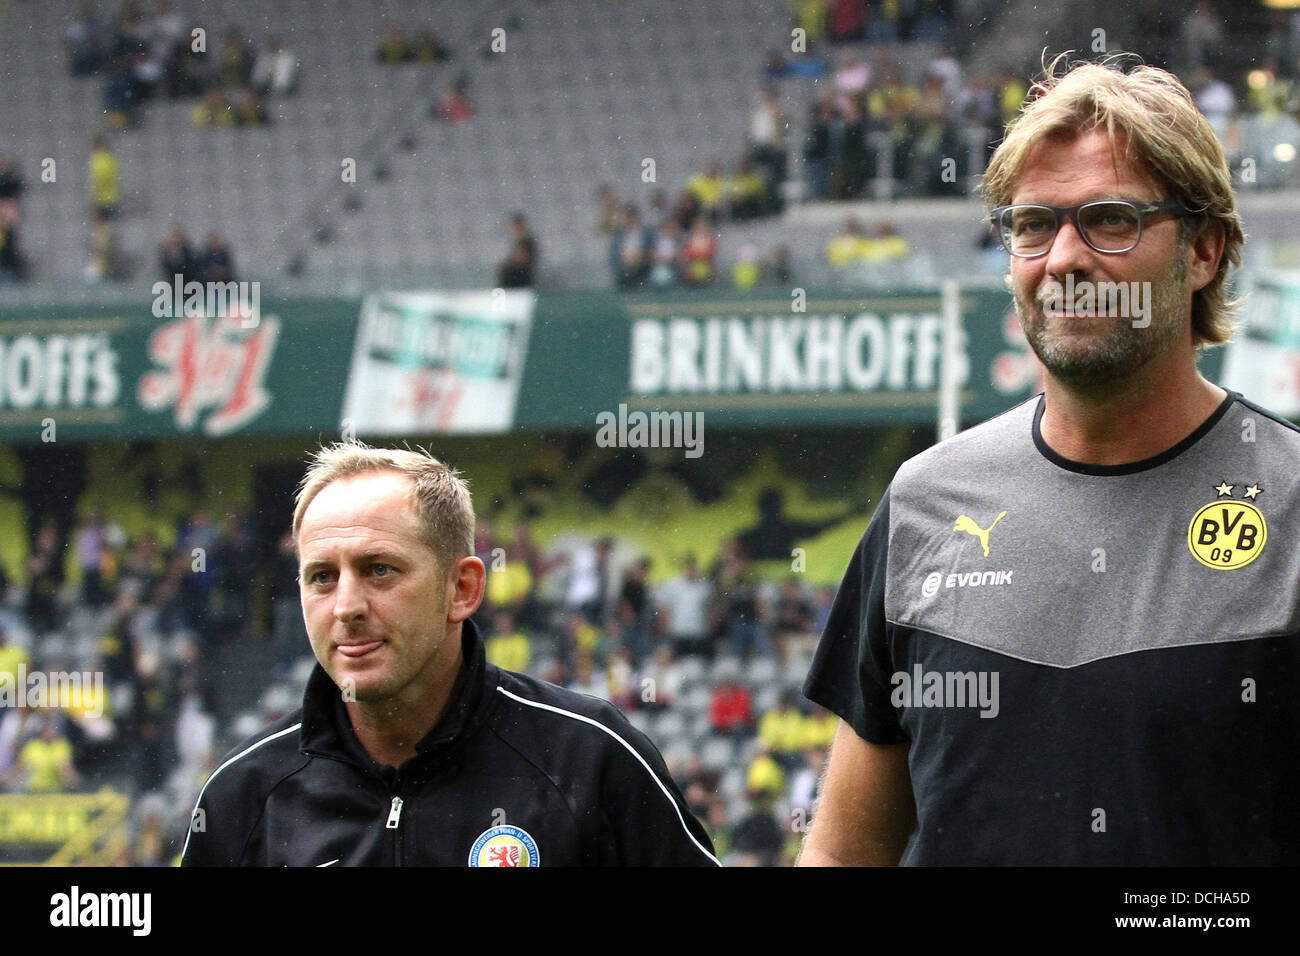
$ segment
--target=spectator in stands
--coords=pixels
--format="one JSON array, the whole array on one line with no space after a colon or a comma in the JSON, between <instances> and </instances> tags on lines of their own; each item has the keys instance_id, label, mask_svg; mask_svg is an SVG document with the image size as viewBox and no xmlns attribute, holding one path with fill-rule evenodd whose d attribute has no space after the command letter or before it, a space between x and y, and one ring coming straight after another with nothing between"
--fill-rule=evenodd
<instances>
[{"instance_id":1,"label":"spectator in stands","mask_svg":"<svg viewBox=\"0 0 1300 956\"><path fill-rule=\"evenodd\" d=\"M936 74L928 74L923 82L920 100L913 114L914 137L905 167L895 172L902 172L909 194L917 196L963 195L965 190L956 170L957 159L965 161L955 130L949 122L950 101L946 97L943 77Z\"/></svg>"},{"instance_id":2,"label":"spectator in stands","mask_svg":"<svg viewBox=\"0 0 1300 956\"><path fill-rule=\"evenodd\" d=\"M611 183L602 183L599 188L597 196L599 207L599 214L596 227L597 235L611 235L620 228L624 206L620 203Z\"/></svg>"},{"instance_id":3,"label":"spectator in stands","mask_svg":"<svg viewBox=\"0 0 1300 956\"><path fill-rule=\"evenodd\" d=\"M64 580L62 553L63 549L53 523L45 522L40 528L35 543L26 561L28 588L25 611L28 624L34 633L39 635L54 630L57 625L57 596Z\"/></svg>"},{"instance_id":4,"label":"spectator in stands","mask_svg":"<svg viewBox=\"0 0 1300 956\"><path fill-rule=\"evenodd\" d=\"M96 18L93 2L82 3L79 13L64 29L63 40L68 57L71 75L78 77L92 75L100 68L102 50L105 40L105 26Z\"/></svg>"},{"instance_id":5,"label":"spectator in stands","mask_svg":"<svg viewBox=\"0 0 1300 956\"><path fill-rule=\"evenodd\" d=\"M0 220L0 285L20 281L26 277L26 262L19 248L16 227Z\"/></svg>"},{"instance_id":6,"label":"spectator in stands","mask_svg":"<svg viewBox=\"0 0 1300 956\"><path fill-rule=\"evenodd\" d=\"M626 570L618 595L615 614L620 624L624 648L630 652L633 664L637 664L648 657L651 651L649 629L649 592L647 582L652 563L650 558L642 557Z\"/></svg>"},{"instance_id":7,"label":"spectator in stands","mask_svg":"<svg viewBox=\"0 0 1300 956\"><path fill-rule=\"evenodd\" d=\"M897 43L901 38L902 30L901 19L902 15L901 4L895 3L882 3L873 5L869 13L866 36L868 41L874 43Z\"/></svg>"},{"instance_id":8,"label":"spectator in stands","mask_svg":"<svg viewBox=\"0 0 1300 956\"><path fill-rule=\"evenodd\" d=\"M1208 65L1223 47L1224 37L1224 23L1217 14L1211 0L1198 0L1192 13L1183 22L1180 37L1182 49L1182 61L1178 72L1188 74L1203 66Z\"/></svg>"},{"instance_id":9,"label":"spectator in stands","mask_svg":"<svg viewBox=\"0 0 1300 956\"><path fill-rule=\"evenodd\" d=\"M712 592L712 583L700 576L696 556L690 552L683 561L681 574L661 584L657 590L656 599L666 622L666 631L676 656L702 655L712 659L713 651L708 632L707 611Z\"/></svg>"},{"instance_id":10,"label":"spectator in stands","mask_svg":"<svg viewBox=\"0 0 1300 956\"><path fill-rule=\"evenodd\" d=\"M217 231L211 231L208 236L203 250L199 256L198 265L203 282L225 282L236 281L233 259L233 255L223 234Z\"/></svg>"},{"instance_id":11,"label":"spectator in stands","mask_svg":"<svg viewBox=\"0 0 1300 956\"><path fill-rule=\"evenodd\" d=\"M710 223L717 224L725 214L724 206L727 193L727 183L722 174L720 164L711 161L706 167L705 171L693 176L688 180L686 188L696 202L699 213L708 218Z\"/></svg>"},{"instance_id":12,"label":"spectator in stands","mask_svg":"<svg viewBox=\"0 0 1300 956\"><path fill-rule=\"evenodd\" d=\"M759 721L757 737L771 757L784 768L792 770L801 763L801 752L806 745L805 738L804 717L798 706L801 695L793 690L783 693L776 708L765 713Z\"/></svg>"},{"instance_id":13,"label":"spectator in stands","mask_svg":"<svg viewBox=\"0 0 1300 956\"><path fill-rule=\"evenodd\" d=\"M754 719L752 709L752 699L749 691L732 676L726 675L720 679L711 696L710 709L710 721L712 729L715 733L735 737L747 737L754 732Z\"/></svg>"},{"instance_id":14,"label":"spectator in stands","mask_svg":"<svg viewBox=\"0 0 1300 956\"><path fill-rule=\"evenodd\" d=\"M486 597L485 604L493 611L507 611L514 617L512 624L525 618L530 610L527 606L535 584L531 561L526 550L516 539L484 564L488 570L485 592ZM512 667L507 669L518 670Z\"/></svg>"},{"instance_id":15,"label":"spectator in stands","mask_svg":"<svg viewBox=\"0 0 1300 956\"><path fill-rule=\"evenodd\" d=\"M264 94L285 95L292 95L297 90L299 64L295 54L284 47L278 37L270 37L266 41L253 66L251 76L251 86L257 91Z\"/></svg>"},{"instance_id":16,"label":"spectator in stands","mask_svg":"<svg viewBox=\"0 0 1300 956\"><path fill-rule=\"evenodd\" d=\"M786 60L779 49L770 49L768 53L761 72L761 78L766 83L770 83L786 77L790 71Z\"/></svg>"},{"instance_id":17,"label":"spectator in stands","mask_svg":"<svg viewBox=\"0 0 1300 956\"><path fill-rule=\"evenodd\" d=\"M442 62L451 59L451 52L441 41L435 30L429 26L418 31L410 46L411 58L418 62Z\"/></svg>"},{"instance_id":18,"label":"spectator in stands","mask_svg":"<svg viewBox=\"0 0 1300 956\"><path fill-rule=\"evenodd\" d=\"M603 537L594 543L581 547L574 552L569 563L569 577L564 605L570 612L580 614L586 622L602 622L605 617L605 601L609 591L611 570L610 565L614 543L613 538Z\"/></svg>"},{"instance_id":19,"label":"spectator in stands","mask_svg":"<svg viewBox=\"0 0 1300 956\"><path fill-rule=\"evenodd\" d=\"M191 517L178 538L177 553L186 571L180 581L180 595L185 627L198 633L206 641L218 637L211 611L212 593L217 583L217 565L216 556L218 533L207 509L198 509Z\"/></svg>"},{"instance_id":20,"label":"spectator in stands","mask_svg":"<svg viewBox=\"0 0 1300 956\"><path fill-rule=\"evenodd\" d=\"M1001 137L999 109L994 90L987 76L982 73L973 73L957 93L954 104L954 114L965 123L976 126L983 130L986 139L990 140Z\"/></svg>"},{"instance_id":21,"label":"spectator in stands","mask_svg":"<svg viewBox=\"0 0 1300 956\"><path fill-rule=\"evenodd\" d=\"M175 276L179 275L182 284L197 278L199 270L195 256L183 229L174 225L168 232L160 251L160 261L163 278L169 282L174 281Z\"/></svg>"},{"instance_id":22,"label":"spectator in stands","mask_svg":"<svg viewBox=\"0 0 1300 956\"><path fill-rule=\"evenodd\" d=\"M793 281L789 249L782 244L772 249L764 271L764 280L770 284L786 287L790 286Z\"/></svg>"},{"instance_id":23,"label":"spectator in stands","mask_svg":"<svg viewBox=\"0 0 1300 956\"><path fill-rule=\"evenodd\" d=\"M864 194L869 166L869 156L866 142L867 126L856 100L848 99L833 113L828 126L828 194L830 199L856 199Z\"/></svg>"},{"instance_id":24,"label":"spectator in stands","mask_svg":"<svg viewBox=\"0 0 1300 956\"><path fill-rule=\"evenodd\" d=\"M525 216L518 211L509 216L509 228L511 236L511 244L507 259L502 262L498 269L498 285L504 288L530 287L534 284L538 258L537 244L529 228Z\"/></svg>"},{"instance_id":25,"label":"spectator in stands","mask_svg":"<svg viewBox=\"0 0 1300 956\"><path fill-rule=\"evenodd\" d=\"M871 133L888 133L891 144L892 151L893 176L897 179L906 175L916 129L916 113L921 101L920 91L906 81L896 67L889 65L884 68L881 84L868 95ZM873 154L869 161L875 168L876 160Z\"/></svg>"},{"instance_id":26,"label":"spectator in stands","mask_svg":"<svg viewBox=\"0 0 1300 956\"><path fill-rule=\"evenodd\" d=\"M776 605L773 627L773 637L777 652L782 660L787 659L791 648L803 642L815 643L814 624L814 610L812 604L806 597L798 577L790 577L785 581Z\"/></svg>"},{"instance_id":27,"label":"spectator in stands","mask_svg":"<svg viewBox=\"0 0 1300 956\"><path fill-rule=\"evenodd\" d=\"M645 709L670 709L679 697L683 681L681 669L674 658L673 647L665 643L656 647L651 658L641 670L641 676L646 683L647 692L640 695L638 706Z\"/></svg>"},{"instance_id":28,"label":"spectator in stands","mask_svg":"<svg viewBox=\"0 0 1300 956\"><path fill-rule=\"evenodd\" d=\"M594 657L588 653L579 653L576 662L574 677L567 685L567 689L603 699L609 701L609 690L605 673L595 665Z\"/></svg>"},{"instance_id":29,"label":"spectator in stands","mask_svg":"<svg viewBox=\"0 0 1300 956\"><path fill-rule=\"evenodd\" d=\"M248 632L257 564L257 556L251 524L240 512L224 515L211 559L216 565L213 615L216 625L227 640L238 639Z\"/></svg>"},{"instance_id":30,"label":"spectator in stands","mask_svg":"<svg viewBox=\"0 0 1300 956\"><path fill-rule=\"evenodd\" d=\"M809 52L814 49L816 45L826 34L829 5L828 0L786 0L793 16L794 27L803 30Z\"/></svg>"},{"instance_id":31,"label":"spectator in stands","mask_svg":"<svg viewBox=\"0 0 1300 956\"><path fill-rule=\"evenodd\" d=\"M759 583L744 548L736 538L726 540L712 575L717 595L725 602L723 623L731 651L744 660L752 656L770 656L772 652L764 623L764 610L759 591Z\"/></svg>"},{"instance_id":32,"label":"spectator in stands","mask_svg":"<svg viewBox=\"0 0 1300 956\"><path fill-rule=\"evenodd\" d=\"M786 145L786 130L790 119L779 100L775 86L765 85L759 89L757 103L751 116L750 129L750 159L763 178L765 193L774 198L778 197L781 184L785 181L787 168Z\"/></svg>"},{"instance_id":33,"label":"spectator in stands","mask_svg":"<svg viewBox=\"0 0 1300 956\"><path fill-rule=\"evenodd\" d=\"M297 582L298 564L292 533L287 530L279 539L270 577L269 593L272 611L271 643L275 672L280 677L286 676L295 660L309 653L309 643L301 611L300 594Z\"/></svg>"},{"instance_id":34,"label":"spectator in stands","mask_svg":"<svg viewBox=\"0 0 1300 956\"><path fill-rule=\"evenodd\" d=\"M650 195L647 211L643 217L644 225L655 234L660 228L671 216L666 193L661 189L656 189Z\"/></svg>"},{"instance_id":35,"label":"spectator in stands","mask_svg":"<svg viewBox=\"0 0 1300 956\"><path fill-rule=\"evenodd\" d=\"M89 239L89 254L83 276L88 283L125 278L127 270L118 242L116 230L108 215L97 209L91 213L91 231Z\"/></svg>"},{"instance_id":36,"label":"spectator in stands","mask_svg":"<svg viewBox=\"0 0 1300 956\"><path fill-rule=\"evenodd\" d=\"M163 83L168 96L172 98L186 98L196 96L202 93L206 84L206 79L211 72L208 66L206 48L196 51L190 42L186 42L188 38L183 35L180 41L174 44L165 62Z\"/></svg>"},{"instance_id":37,"label":"spectator in stands","mask_svg":"<svg viewBox=\"0 0 1300 956\"><path fill-rule=\"evenodd\" d=\"M682 277L684 283L691 286L702 286L711 284L715 278L715 261L717 250L717 238L706 216L701 215L696 218L683 246L682 253L683 266Z\"/></svg>"},{"instance_id":38,"label":"spectator in stands","mask_svg":"<svg viewBox=\"0 0 1300 956\"><path fill-rule=\"evenodd\" d=\"M238 90L235 95L231 110L235 125L242 127L266 125L269 121L268 115L260 96L253 89L245 87Z\"/></svg>"},{"instance_id":39,"label":"spectator in stands","mask_svg":"<svg viewBox=\"0 0 1300 956\"><path fill-rule=\"evenodd\" d=\"M781 763L772 754L769 747L760 739L760 747L746 771L746 789L751 796L760 795L774 801L781 796L785 787L785 772Z\"/></svg>"},{"instance_id":40,"label":"spectator in stands","mask_svg":"<svg viewBox=\"0 0 1300 956\"><path fill-rule=\"evenodd\" d=\"M119 164L117 158L104 137L96 135L92 140L92 145L89 162L89 186L91 211L102 213L109 220L117 216L119 209Z\"/></svg>"},{"instance_id":41,"label":"spectator in stands","mask_svg":"<svg viewBox=\"0 0 1300 956\"><path fill-rule=\"evenodd\" d=\"M775 184L769 184L754 166L748 156L742 156L732 176L726 180L724 205L733 220L740 221L748 220L776 211Z\"/></svg>"},{"instance_id":42,"label":"spectator in stands","mask_svg":"<svg viewBox=\"0 0 1300 956\"><path fill-rule=\"evenodd\" d=\"M492 625L485 642L486 656L490 662L504 669L519 672L526 672L531 658L531 649L528 635L516 626L515 617L508 611L502 610L492 614Z\"/></svg>"},{"instance_id":43,"label":"spectator in stands","mask_svg":"<svg viewBox=\"0 0 1300 956\"><path fill-rule=\"evenodd\" d=\"M828 39L833 43L845 43L858 42L864 39L867 20L867 0L833 0L828 19Z\"/></svg>"},{"instance_id":44,"label":"spectator in stands","mask_svg":"<svg viewBox=\"0 0 1300 956\"><path fill-rule=\"evenodd\" d=\"M678 195L674 203L671 215L672 219L676 221L682 234L688 234L700 212L700 205L695 196L687 189L683 189Z\"/></svg>"},{"instance_id":45,"label":"spectator in stands","mask_svg":"<svg viewBox=\"0 0 1300 956\"><path fill-rule=\"evenodd\" d=\"M912 40L924 43L931 43L944 40L947 35L949 14L947 7L949 0L915 0L915 4L911 8L907 34Z\"/></svg>"},{"instance_id":46,"label":"spectator in stands","mask_svg":"<svg viewBox=\"0 0 1300 956\"><path fill-rule=\"evenodd\" d=\"M226 43L220 55L217 81L219 86L230 89L237 89L248 86L251 80L254 60L251 46L238 29L228 31Z\"/></svg>"},{"instance_id":47,"label":"spectator in stands","mask_svg":"<svg viewBox=\"0 0 1300 956\"><path fill-rule=\"evenodd\" d=\"M954 105L962 89L961 65L948 45L940 45L924 71L926 77L937 76L942 80L942 95L946 104L950 107Z\"/></svg>"},{"instance_id":48,"label":"spectator in stands","mask_svg":"<svg viewBox=\"0 0 1300 956\"><path fill-rule=\"evenodd\" d=\"M39 735L22 745L15 763L10 769L4 784L29 793L55 793L73 791L82 785L81 777L73 765L73 748L62 727L63 717L51 707L42 715Z\"/></svg>"},{"instance_id":49,"label":"spectator in stands","mask_svg":"<svg viewBox=\"0 0 1300 956\"><path fill-rule=\"evenodd\" d=\"M829 196L830 142L830 126L834 119L834 105L830 94L824 94L814 105L803 147L803 159L806 176L805 187L809 198L815 200L825 199Z\"/></svg>"},{"instance_id":50,"label":"spectator in stands","mask_svg":"<svg viewBox=\"0 0 1300 956\"><path fill-rule=\"evenodd\" d=\"M677 285L682 267L681 254L682 249L681 236L681 228L675 218L669 217L661 225L655 234L652 249L649 283L659 289Z\"/></svg>"},{"instance_id":51,"label":"spectator in stands","mask_svg":"<svg viewBox=\"0 0 1300 956\"><path fill-rule=\"evenodd\" d=\"M393 65L404 62L411 58L410 49L403 28L397 24L387 28L376 50L375 58L378 62L388 65Z\"/></svg>"},{"instance_id":52,"label":"spectator in stands","mask_svg":"<svg viewBox=\"0 0 1300 956\"><path fill-rule=\"evenodd\" d=\"M233 108L225 91L218 87L214 87L205 94L203 100L191 110L191 122L197 127L222 127L235 125L236 119Z\"/></svg>"},{"instance_id":53,"label":"spectator in stands","mask_svg":"<svg viewBox=\"0 0 1300 956\"><path fill-rule=\"evenodd\" d=\"M732 278L732 285L739 290L747 290L752 288L760 281L762 270L757 246L752 243L744 243L737 251L737 259L733 267Z\"/></svg>"},{"instance_id":54,"label":"spectator in stands","mask_svg":"<svg viewBox=\"0 0 1300 956\"><path fill-rule=\"evenodd\" d=\"M444 92L439 99L434 110L435 119L453 123L465 122L473 116L473 111L463 89L458 84L452 84Z\"/></svg>"},{"instance_id":55,"label":"spectator in stands","mask_svg":"<svg viewBox=\"0 0 1300 956\"><path fill-rule=\"evenodd\" d=\"M103 567L106 561L106 527L102 513L94 508L83 517L75 532L75 544L76 558L81 577L80 601L91 608L97 608L106 602L107 594L104 586Z\"/></svg>"},{"instance_id":56,"label":"spectator in stands","mask_svg":"<svg viewBox=\"0 0 1300 956\"><path fill-rule=\"evenodd\" d=\"M119 578L119 591L130 594L135 598L142 601L149 600L164 571L164 561L156 535L150 531L140 537L132 543L123 562Z\"/></svg>"},{"instance_id":57,"label":"spectator in stands","mask_svg":"<svg viewBox=\"0 0 1300 956\"><path fill-rule=\"evenodd\" d=\"M159 659L153 654L142 654L139 661L139 682L133 696L131 713L125 723L123 744L131 762L133 779L144 790L157 790L165 784L170 769L175 763L174 711ZM220 688L224 675L211 674L213 685Z\"/></svg>"},{"instance_id":58,"label":"spectator in stands","mask_svg":"<svg viewBox=\"0 0 1300 956\"><path fill-rule=\"evenodd\" d=\"M820 635L825 630L825 626L829 618L835 595L835 588L824 585L818 588L813 628L814 633Z\"/></svg>"},{"instance_id":59,"label":"spectator in stands","mask_svg":"<svg viewBox=\"0 0 1300 956\"><path fill-rule=\"evenodd\" d=\"M1236 108L1235 95L1229 85L1216 77L1210 66L1201 66L1192 77L1189 86L1194 95L1196 106L1206 117L1221 143L1226 141L1231 120Z\"/></svg>"},{"instance_id":60,"label":"spectator in stands","mask_svg":"<svg viewBox=\"0 0 1300 956\"><path fill-rule=\"evenodd\" d=\"M999 136L1006 126L1017 118L1028 91L1025 85L1013 70L1004 69L999 72L996 84L996 99L1001 116Z\"/></svg>"},{"instance_id":61,"label":"spectator in stands","mask_svg":"<svg viewBox=\"0 0 1300 956\"><path fill-rule=\"evenodd\" d=\"M26 666L30 659L28 652L22 647L10 642L10 638L7 629L0 624L0 680L4 680L14 687L18 687L18 672L20 667Z\"/></svg>"},{"instance_id":62,"label":"spectator in stands","mask_svg":"<svg viewBox=\"0 0 1300 956\"><path fill-rule=\"evenodd\" d=\"M837 103L850 99L860 99L870 86L872 77L872 68L865 58L857 53L846 51L841 55L841 65L835 74L833 82Z\"/></svg>"},{"instance_id":63,"label":"spectator in stands","mask_svg":"<svg viewBox=\"0 0 1300 956\"><path fill-rule=\"evenodd\" d=\"M905 259L911 254L910 246L898 233L892 222L884 221L877 224L874 239L868 241L866 248L866 262L871 263L895 263Z\"/></svg>"},{"instance_id":64,"label":"spectator in stands","mask_svg":"<svg viewBox=\"0 0 1300 956\"><path fill-rule=\"evenodd\" d=\"M621 290L637 289L644 286L650 274L653 237L649 230L642 225L637 206L629 203L623 207L618 227L610 238L609 259L615 287Z\"/></svg>"},{"instance_id":65,"label":"spectator in stands","mask_svg":"<svg viewBox=\"0 0 1300 956\"><path fill-rule=\"evenodd\" d=\"M829 240L825 248L826 263L834 270L842 271L862 261L864 257L864 248L866 240L863 224L855 217L850 217L845 220L842 233Z\"/></svg>"},{"instance_id":66,"label":"spectator in stands","mask_svg":"<svg viewBox=\"0 0 1300 956\"><path fill-rule=\"evenodd\" d=\"M21 770L16 770L19 751L30 733L28 727L31 711L25 708L0 708L0 794L10 789L9 780L18 781Z\"/></svg>"},{"instance_id":67,"label":"spectator in stands","mask_svg":"<svg viewBox=\"0 0 1300 956\"><path fill-rule=\"evenodd\" d=\"M25 188L24 182L11 156L0 153L0 226L16 227L21 219L21 198Z\"/></svg>"},{"instance_id":68,"label":"spectator in stands","mask_svg":"<svg viewBox=\"0 0 1300 956\"><path fill-rule=\"evenodd\" d=\"M1277 61L1283 76L1289 79L1297 79L1297 69L1300 65L1300 11L1289 11L1281 9L1271 10L1269 30L1263 46L1265 55Z\"/></svg>"},{"instance_id":69,"label":"spectator in stands","mask_svg":"<svg viewBox=\"0 0 1300 956\"><path fill-rule=\"evenodd\" d=\"M118 130L128 129L136 124L139 98L135 79L132 70L132 54L125 54L112 60L112 65L103 84L102 99L106 122L111 127Z\"/></svg>"},{"instance_id":70,"label":"spectator in stands","mask_svg":"<svg viewBox=\"0 0 1300 956\"><path fill-rule=\"evenodd\" d=\"M801 758L802 762L792 775L789 791L789 804L793 812L802 811L805 823L810 821L815 811L815 807L820 794L821 780L826 761L826 752L825 748L809 747L802 751Z\"/></svg>"},{"instance_id":71,"label":"spectator in stands","mask_svg":"<svg viewBox=\"0 0 1300 956\"><path fill-rule=\"evenodd\" d=\"M771 797L758 793L751 796L749 813L732 829L728 864L740 866L772 867L780 861L785 842L785 833L773 810Z\"/></svg>"}]
</instances>

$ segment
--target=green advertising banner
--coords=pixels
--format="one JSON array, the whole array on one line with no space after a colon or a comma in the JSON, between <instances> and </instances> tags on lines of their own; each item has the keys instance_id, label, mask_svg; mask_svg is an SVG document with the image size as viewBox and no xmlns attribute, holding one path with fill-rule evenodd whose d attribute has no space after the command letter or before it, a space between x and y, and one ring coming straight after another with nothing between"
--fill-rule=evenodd
<instances>
[{"instance_id":1,"label":"green advertising banner","mask_svg":"<svg viewBox=\"0 0 1300 956\"><path fill-rule=\"evenodd\" d=\"M110 437L124 438L190 435L215 439L237 434L336 432L357 328L358 300L260 302L256 315L238 314L216 317L147 303L139 307L67 307L4 313L0 318L0 438L23 441Z\"/></svg>"},{"instance_id":2,"label":"green advertising banner","mask_svg":"<svg viewBox=\"0 0 1300 956\"><path fill-rule=\"evenodd\" d=\"M943 321L941 296L936 288L865 295L759 299L750 294L724 292L666 296L554 295L539 297L517 419L519 426L537 428L595 426L596 416L619 408L707 413L713 425L764 425L935 422L937 411ZM963 421L981 421L1030 396L1040 385L1040 369L1021 333L1006 291L968 288L959 295L963 326L958 373Z\"/></svg>"},{"instance_id":3,"label":"green advertising banner","mask_svg":"<svg viewBox=\"0 0 1300 956\"><path fill-rule=\"evenodd\" d=\"M182 436L217 439L238 435L314 435L483 434L510 430L595 429L643 410L707 414L711 426L774 426L936 423L943 333L942 296L933 287L856 296L795 293L790 299L728 291L626 296L610 292L511 294L479 292L377 294L366 299L228 302L217 305L165 297L130 307L72 307L0 312L0 438L11 441ZM962 328L957 365L963 425L987 419L1042 390L1042 370L1022 334L1007 291L969 287L959 293ZM1217 382L1224 350L1209 350L1201 369Z\"/></svg>"}]
</instances>

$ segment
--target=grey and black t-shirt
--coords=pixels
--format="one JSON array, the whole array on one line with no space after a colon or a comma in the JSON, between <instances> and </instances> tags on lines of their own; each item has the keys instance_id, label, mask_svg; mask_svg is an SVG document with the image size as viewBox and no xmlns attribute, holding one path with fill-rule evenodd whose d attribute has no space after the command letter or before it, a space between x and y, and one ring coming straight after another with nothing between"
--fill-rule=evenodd
<instances>
[{"instance_id":1,"label":"grey and black t-shirt","mask_svg":"<svg viewBox=\"0 0 1300 956\"><path fill-rule=\"evenodd\" d=\"M926 451L901 466L853 555L827 624L804 692L843 718L863 739L880 744L910 742L909 765L919 821L901 860L904 864L1238 865L1300 864L1300 429L1233 393L1189 438L1157 457L1123 466L1087 466L1059 457L1041 438L1042 396Z\"/></svg>"}]
</instances>

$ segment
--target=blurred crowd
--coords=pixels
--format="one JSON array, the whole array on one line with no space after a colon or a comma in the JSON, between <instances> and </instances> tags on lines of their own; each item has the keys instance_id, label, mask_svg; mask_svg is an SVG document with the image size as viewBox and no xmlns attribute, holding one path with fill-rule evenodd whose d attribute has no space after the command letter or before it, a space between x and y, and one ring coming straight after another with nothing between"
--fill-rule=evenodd
<instances>
[{"instance_id":1,"label":"blurred crowd","mask_svg":"<svg viewBox=\"0 0 1300 956\"><path fill-rule=\"evenodd\" d=\"M140 865L169 864L180 847L196 791L224 751L238 740L297 707L312 659L299 604L293 543L288 532L271 541L246 515L196 509L179 522L169 542L152 533L132 538L102 512L90 509L64 533L51 521L39 527L22 567L12 575L0 566L0 679L16 682L21 671L102 673L102 689L87 680L77 699L47 701L48 707L0 707L0 792L93 792L107 786L133 797L132 837L120 861ZM811 814L818 774L836 719L801 698L798 689L834 592L806 585L796 573L781 582L759 576L739 539L729 540L707 569L688 554L670 574L654 575L652 562L613 537L540 548L524 522L499 535L487 519L477 529L476 549L489 571L486 601L476 617L491 661L612 702L658 743L696 813L732 863L787 864Z\"/></svg>"},{"instance_id":2,"label":"blurred crowd","mask_svg":"<svg viewBox=\"0 0 1300 956\"><path fill-rule=\"evenodd\" d=\"M145 104L158 97L175 100L200 99L190 116L195 126L237 126L262 125L269 121L264 98L294 94L299 84L299 58L278 37L268 36L258 45L237 28L229 29L218 47L218 37L209 37L205 27L194 27L166 0L151 6L130 0L106 18L95 4L86 3L64 30L64 46L72 76L102 78L102 100L107 122L115 129L128 129L143 121Z\"/></svg>"}]
</instances>

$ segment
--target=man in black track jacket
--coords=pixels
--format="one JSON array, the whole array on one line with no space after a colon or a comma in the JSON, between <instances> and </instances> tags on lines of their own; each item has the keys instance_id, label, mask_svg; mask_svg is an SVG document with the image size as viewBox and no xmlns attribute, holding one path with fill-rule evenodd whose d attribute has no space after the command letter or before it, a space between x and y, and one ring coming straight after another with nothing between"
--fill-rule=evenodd
<instances>
[{"instance_id":1,"label":"man in black track jacket","mask_svg":"<svg viewBox=\"0 0 1300 956\"><path fill-rule=\"evenodd\" d=\"M485 571L473 550L474 516L467 489L451 470L424 453L372 449L354 441L321 449L299 490L294 519L304 617L317 661L301 710L239 745L218 765L199 796L181 860L187 866L447 865L452 866L717 865L709 839L682 799L654 745L610 704L489 665L471 616L482 599Z\"/></svg>"}]
</instances>

